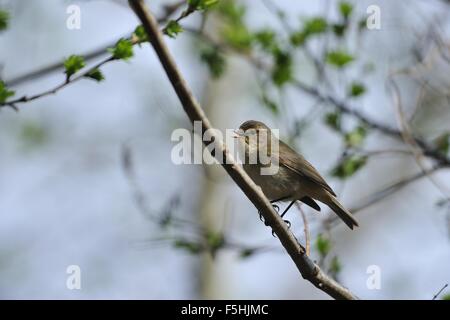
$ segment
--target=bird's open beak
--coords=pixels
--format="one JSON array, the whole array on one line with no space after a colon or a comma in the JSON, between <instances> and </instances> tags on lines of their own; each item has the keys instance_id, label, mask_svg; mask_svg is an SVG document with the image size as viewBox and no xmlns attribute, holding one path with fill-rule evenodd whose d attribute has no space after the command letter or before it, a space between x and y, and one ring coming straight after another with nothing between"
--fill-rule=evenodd
<instances>
[{"instance_id":1,"label":"bird's open beak","mask_svg":"<svg viewBox=\"0 0 450 320\"><path fill-rule=\"evenodd\" d=\"M232 137L236 139L236 138L240 138L242 135L242 133L238 130L234 130Z\"/></svg>"}]
</instances>

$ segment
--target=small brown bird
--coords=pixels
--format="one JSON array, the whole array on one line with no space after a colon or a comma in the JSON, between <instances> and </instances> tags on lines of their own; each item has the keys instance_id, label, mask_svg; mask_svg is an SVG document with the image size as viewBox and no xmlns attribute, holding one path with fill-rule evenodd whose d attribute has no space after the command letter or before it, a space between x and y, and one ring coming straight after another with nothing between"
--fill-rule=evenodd
<instances>
[{"instance_id":1,"label":"small brown bird","mask_svg":"<svg viewBox=\"0 0 450 320\"><path fill-rule=\"evenodd\" d=\"M281 216L283 217L293 204L298 200L319 211L321 207L314 201L316 200L325 204L337 214L345 223L351 229L358 224L349 211L342 206L337 199L335 193L319 173L306 159L273 135L270 129L263 123L258 121L250 120L243 123L235 133L241 145L240 151L243 152L244 160L243 168L256 184L260 186L262 190L272 203L280 201L291 200L290 204L284 211ZM269 166L274 163L259 160L264 153L270 159L278 159L278 171L273 175L261 174L261 169ZM278 141L278 153L275 146L272 148L270 141ZM248 163L250 159L257 159L253 162Z\"/></svg>"}]
</instances>

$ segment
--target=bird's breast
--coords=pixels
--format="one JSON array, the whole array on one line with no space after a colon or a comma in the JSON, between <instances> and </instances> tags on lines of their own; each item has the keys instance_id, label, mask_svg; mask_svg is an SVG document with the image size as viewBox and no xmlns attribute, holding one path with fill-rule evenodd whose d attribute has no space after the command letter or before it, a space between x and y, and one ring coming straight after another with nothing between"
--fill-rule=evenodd
<instances>
[{"instance_id":1,"label":"bird's breast","mask_svg":"<svg viewBox=\"0 0 450 320\"><path fill-rule=\"evenodd\" d=\"M301 186L300 181L286 168L280 165L278 172L272 175L262 175L261 170L262 166L255 164L244 164L243 168L252 179L262 190L267 197L272 200L288 197L296 197L301 190Z\"/></svg>"}]
</instances>

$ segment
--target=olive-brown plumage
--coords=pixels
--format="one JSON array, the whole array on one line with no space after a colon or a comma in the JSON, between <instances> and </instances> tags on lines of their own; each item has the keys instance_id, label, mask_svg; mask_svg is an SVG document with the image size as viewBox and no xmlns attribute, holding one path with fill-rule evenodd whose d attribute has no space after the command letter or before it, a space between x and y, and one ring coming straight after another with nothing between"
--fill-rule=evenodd
<instances>
[{"instance_id":1,"label":"olive-brown plumage","mask_svg":"<svg viewBox=\"0 0 450 320\"><path fill-rule=\"evenodd\" d=\"M321 209L314 200L324 203L332 209L345 223L351 229L358 224L349 211L344 208L336 198L336 194L319 173L305 158L280 140L273 136L270 130L264 123L258 121L250 120L242 124L238 133L239 142L242 144L244 152L244 161L243 168L271 201L280 200L299 200L319 211ZM279 168L275 174L269 175L261 174L261 169L269 165L258 162L251 164L246 160L255 155L262 150L270 154L273 159L278 159ZM262 133L279 141L278 151L277 153L276 148L272 148L270 143L261 144L261 140Z\"/></svg>"}]
</instances>

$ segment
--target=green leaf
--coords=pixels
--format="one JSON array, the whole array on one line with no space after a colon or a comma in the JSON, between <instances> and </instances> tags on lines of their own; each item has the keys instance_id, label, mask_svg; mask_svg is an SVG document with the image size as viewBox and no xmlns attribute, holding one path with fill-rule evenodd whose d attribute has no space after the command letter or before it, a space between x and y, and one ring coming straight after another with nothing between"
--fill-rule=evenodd
<instances>
[{"instance_id":1,"label":"green leaf","mask_svg":"<svg viewBox=\"0 0 450 320\"><path fill-rule=\"evenodd\" d=\"M48 135L46 129L40 123L28 121L22 127L20 133L20 137L27 147L35 147L44 144L48 139Z\"/></svg>"},{"instance_id":2,"label":"green leaf","mask_svg":"<svg viewBox=\"0 0 450 320\"><path fill-rule=\"evenodd\" d=\"M267 51L272 51L276 49L277 47L276 41L275 34L272 30L264 30L257 32L254 36L255 40L263 49Z\"/></svg>"},{"instance_id":3,"label":"green leaf","mask_svg":"<svg viewBox=\"0 0 450 320\"><path fill-rule=\"evenodd\" d=\"M438 150L440 152L445 155L446 155L449 153L450 149L450 133L448 132L441 135L436 139L435 138L434 144Z\"/></svg>"},{"instance_id":4,"label":"green leaf","mask_svg":"<svg viewBox=\"0 0 450 320\"><path fill-rule=\"evenodd\" d=\"M174 20L170 20L164 30L166 35L167 35L172 38L174 38L180 33L184 30L183 29L180 24L176 21Z\"/></svg>"},{"instance_id":5,"label":"green leaf","mask_svg":"<svg viewBox=\"0 0 450 320\"><path fill-rule=\"evenodd\" d=\"M316 240L316 248L319 253L322 256L320 257L324 257L330 252L331 248L331 243L329 239L324 237L322 234L319 234Z\"/></svg>"},{"instance_id":6,"label":"green leaf","mask_svg":"<svg viewBox=\"0 0 450 320\"><path fill-rule=\"evenodd\" d=\"M345 134L345 141L348 147L356 147L360 145L364 140L367 134L367 132L365 128L361 126L358 126L352 131Z\"/></svg>"},{"instance_id":7,"label":"green leaf","mask_svg":"<svg viewBox=\"0 0 450 320\"><path fill-rule=\"evenodd\" d=\"M147 34L143 26L142 25L138 25L140 26L137 26L133 33L137 39L139 44L140 43L147 42L148 40Z\"/></svg>"},{"instance_id":8,"label":"green leaf","mask_svg":"<svg viewBox=\"0 0 450 320\"><path fill-rule=\"evenodd\" d=\"M195 10L205 10L209 9L219 3L219 0L188 0L188 5Z\"/></svg>"},{"instance_id":9,"label":"green leaf","mask_svg":"<svg viewBox=\"0 0 450 320\"><path fill-rule=\"evenodd\" d=\"M239 25L243 24L243 19L245 15L246 11L246 10L245 6L236 4L236 1L232 0L228 0L226 1L221 1L219 6L218 7L218 11L228 22L232 24Z\"/></svg>"},{"instance_id":10,"label":"green leaf","mask_svg":"<svg viewBox=\"0 0 450 320\"><path fill-rule=\"evenodd\" d=\"M206 240L211 251L216 251L222 247L223 247L225 243L225 239L223 234L219 232L213 232L209 231L206 235Z\"/></svg>"},{"instance_id":11,"label":"green leaf","mask_svg":"<svg viewBox=\"0 0 450 320\"><path fill-rule=\"evenodd\" d=\"M218 12L223 19L224 25L221 31L223 37L227 43L234 48L240 50L246 50L250 49L251 44L254 39L252 33L248 29L244 21L244 18L246 10L244 6L237 5L235 0L229 0L227 1L221 1L218 7Z\"/></svg>"},{"instance_id":12,"label":"green leaf","mask_svg":"<svg viewBox=\"0 0 450 320\"><path fill-rule=\"evenodd\" d=\"M450 300L450 294L447 294L443 296L442 299L443 300Z\"/></svg>"},{"instance_id":13,"label":"green leaf","mask_svg":"<svg viewBox=\"0 0 450 320\"><path fill-rule=\"evenodd\" d=\"M104 77L101 71L97 68L95 69L94 69L85 75L85 77L90 78L97 81L98 82L100 82L104 80Z\"/></svg>"},{"instance_id":14,"label":"green leaf","mask_svg":"<svg viewBox=\"0 0 450 320\"><path fill-rule=\"evenodd\" d=\"M342 37L347 29L347 24L333 24L333 26L332 26L334 34L338 37Z\"/></svg>"},{"instance_id":15,"label":"green leaf","mask_svg":"<svg viewBox=\"0 0 450 320\"><path fill-rule=\"evenodd\" d=\"M326 58L326 62L339 68L343 68L354 60L353 56L344 51L338 50L334 51L331 51L327 53Z\"/></svg>"},{"instance_id":16,"label":"green leaf","mask_svg":"<svg viewBox=\"0 0 450 320\"><path fill-rule=\"evenodd\" d=\"M246 50L250 49L253 39L252 35L244 24L238 25L240 24L228 24L223 28L222 33L225 40L230 46L239 50Z\"/></svg>"},{"instance_id":17,"label":"green leaf","mask_svg":"<svg viewBox=\"0 0 450 320\"><path fill-rule=\"evenodd\" d=\"M341 131L341 113L339 112L330 112L325 115L325 123L331 128L337 131Z\"/></svg>"},{"instance_id":18,"label":"green leaf","mask_svg":"<svg viewBox=\"0 0 450 320\"><path fill-rule=\"evenodd\" d=\"M292 72L293 74L292 65L292 60L290 54L286 52L279 50L274 51L274 57L275 63L274 67L272 71L272 79L274 83L278 86L282 86L291 80L292 80Z\"/></svg>"},{"instance_id":19,"label":"green leaf","mask_svg":"<svg viewBox=\"0 0 450 320\"><path fill-rule=\"evenodd\" d=\"M218 78L223 75L224 72L226 67L226 61L224 57L217 48L211 47L209 47L201 51L200 55L201 61L202 61L207 64L208 67L211 75L214 78Z\"/></svg>"},{"instance_id":20,"label":"green leaf","mask_svg":"<svg viewBox=\"0 0 450 320\"><path fill-rule=\"evenodd\" d=\"M257 251L253 248L245 248L247 249L243 249L240 253L240 257L241 259L245 259L250 257Z\"/></svg>"},{"instance_id":21,"label":"green leaf","mask_svg":"<svg viewBox=\"0 0 450 320\"><path fill-rule=\"evenodd\" d=\"M121 38L116 44L114 48L109 48L108 50L112 55L114 59L120 59L126 61L130 59L134 55L133 50L133 46L130 40Z\"/></svg>"},{"instance_id":22,"label":"green leaf","mask_svg":"<svg viewBox=\"0 0 450 320\"><path fill-rule=\"evenodd\" d=\"M6 102L8 98L13 96L15 95L15 91L9 90L4 82L0 80L0 103L2 103Z\"/></svg>"},{"instance_id":23,"label":"green leaf","mask_svg":"<svg viewBox=\"0 0 450 320\"><path fill-rule=\"evenodd\" d=\"M330 272L336 275L337 274L341 271L342 267L338 257L336 256L334 256L330 262Z\"/></svg>"},{"instance_id":24,"label":"green leaf","mask_svg":"<svg viewBox=\"0 0 450 320\"><path fill-rule=\"evenodd\" d=\"M301 46L306 42L307 36L303 31L299 31L292 33L290 36L290 41L293 46Z\"/></svg>"},{"instance_id":25,"label":"green leaf","mask_svg":"<svg viewBox=\"0 0 450 320\"><path fill-rule=\"evenodd\" d=\"M353 10L353 5L350 3L346 1L341 1L339 4L339 11L342 16L345 20L348 20Z\"/></svg>"},{"instance_id":26,"label":"green leaf","mask_svg":"<svg viewBox=\"0 0 450 320\"><path fill-rule=\"evenodd\" d=\"M366 164L367 160L366 156L351 155L353 156L348 156L341 160L341 161L332 171L332 175L341 179L345 179L353 175Z\"/></svg>"},{"instance_id":27,"label":"green leaf","mask_svg":"<svg viewBox=\"0 0 450 320\"><path fill-rule=\"evenodd\" d=\"M192 254L197 254L201 252L202 250L202 246L198 243L197 243L182 239L177 239L179 240L175 240L174 245L177 248L183 249L187 251Z\"/></svg>"},{"instance_id":28,"label":"green leaf","mask_svg":"<svg viewBox=\"0 0 450 320\"><path fill-rule=\"evenodd\" d=\"M0 10L0 31L6 30L8 28L9 24L10 17L9 12L2 10Z\"/></svg>"},{"instance_id":29,"label":"green leaf","mask_svg":"<svg viewBox=\"0 0 450 320\"><path fill-rule=\"evenodd\" d=\"M307 19L304 24L303 28L303 32L308 35L319 34L323 33L327 30L328 24L326 20L322 17L312 17L314 18Z\"/></svg>"},{"instance_id":30,"label":"green leaf","mask_svg":"<svg viewBox=\"0 0 450 320\"><path fill-rule=\"evenodd\" d=\"M71 77L72 75L76 73L80 70L85 67L85 62L83 57L78 55L70 55L64 62L65 72L67 76L67 78Z\"/></svg>"},{"instance_id":31,"label":"green leaf","mask_svg":"<svg viewBox=\"0 0 450 320\"><path fill-rule=\"evenodd\" d=\"M328 25L327 21L321 17L315 17L305 20L302 30L295 32L291 34L290 39L291 43L295 46L300 46L304 44L311 36L317 35L326 32Z\"/></svg>"},{"instance_id":32,"label":"green leaf","mask_svg":"<svg viewBox=\"0 0 450 320\"><path fill-rule=\"evenodd\" d=\"M353 82L348 90L348 95L352 97L358 97L362 95L366 92L366 89L365 85L359 82Z\"/></svg>"},{"instance_id":33,"label":"green leaf","mask_svg":"<svg viewBox=\"0 0 450 320\"><path fill-rule=\"evenodd\" d=\"M358 30L361 31L367 30L367 18L363 17L365 18L360 19L358 23Z\"/></svg>"}]
</instances>

